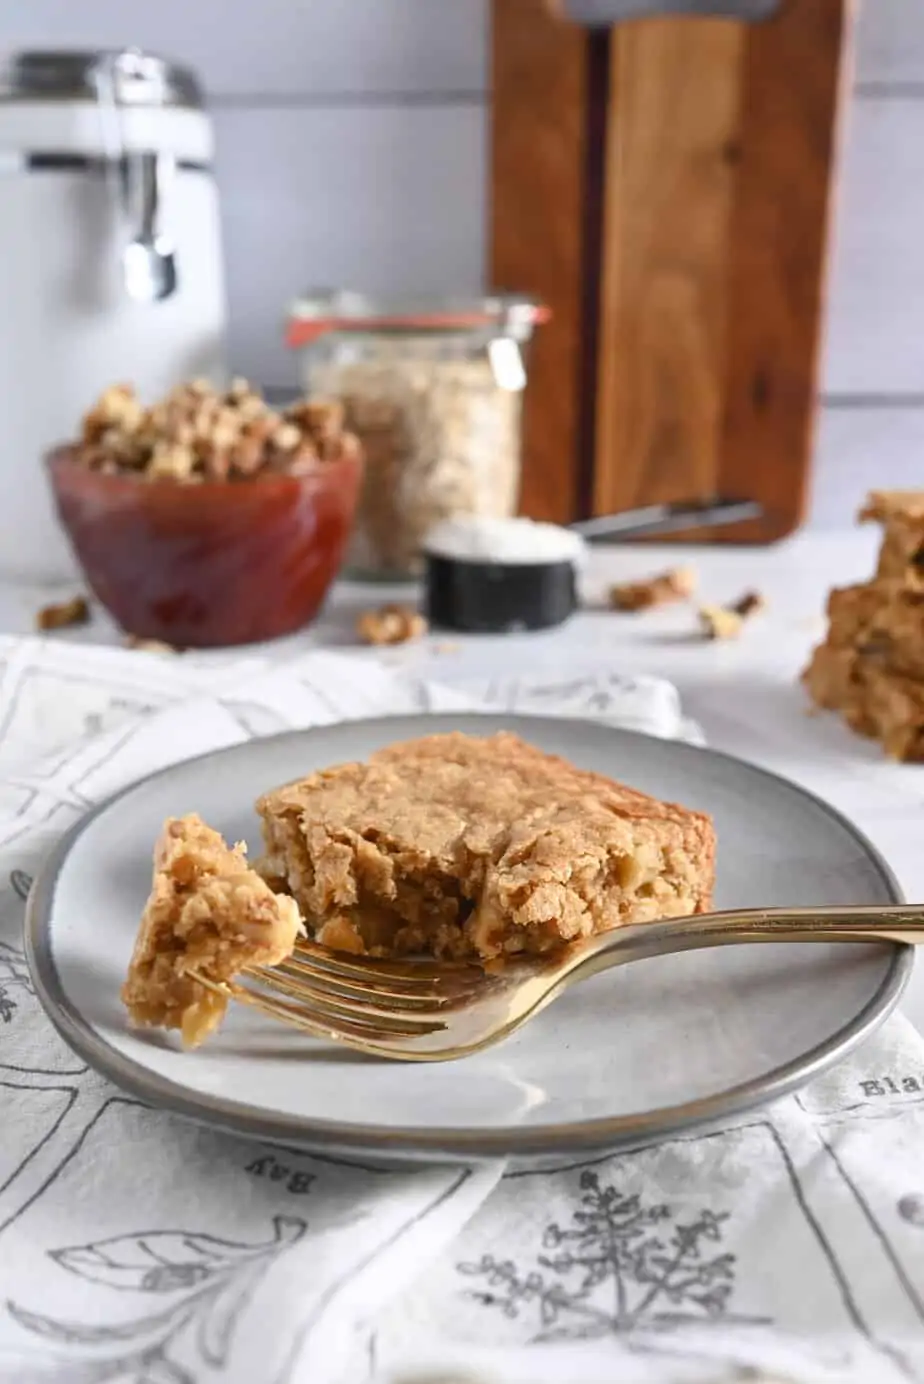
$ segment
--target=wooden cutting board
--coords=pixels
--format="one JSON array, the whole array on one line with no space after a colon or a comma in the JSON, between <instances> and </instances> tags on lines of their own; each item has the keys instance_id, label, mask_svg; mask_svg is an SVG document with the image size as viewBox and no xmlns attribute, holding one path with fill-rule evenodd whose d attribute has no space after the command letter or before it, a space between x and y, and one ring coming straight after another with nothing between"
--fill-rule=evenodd
<instances>
[{"instance_id":1,"label":"wooden cutting board","mask_svg":"<svg viewBox=\"0 0 924 1384\"><path fill-rule=\"evenodd\" d=\"M649 503L725 496L760 500L766 518L697 537L766 542L792 532L803 515L810 464L829 221L849 0L785 0L775 16L760 23L678 17L636 20L608 29L585 29L571 23L547 0L493 0L491 268L495 286L538 294L554 311L532 348L524 437L523 513L562 522Z\"/></svg>"}]
</instances>

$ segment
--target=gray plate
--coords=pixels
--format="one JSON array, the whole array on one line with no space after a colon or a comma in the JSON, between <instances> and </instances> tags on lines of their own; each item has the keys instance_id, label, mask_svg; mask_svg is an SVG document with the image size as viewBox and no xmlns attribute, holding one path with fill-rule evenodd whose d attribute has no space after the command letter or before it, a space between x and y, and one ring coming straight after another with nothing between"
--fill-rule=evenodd
<instances>
[{"instance_id":1,"label":"gray plate","mask_svg":"<svg viewBox=\"0 0 924 1384\"><path fill-rule=\"evenodd\" d=\"M265 1020L251 1010L234 1010L219 1035L198 1051L184 1054L170 1035L129 1030L118 996L149 883L151 845L164 817L196 810L231 839L259 840L251 802L265 788L316 768L360 757L392 741L453 728L481 734L510 728L543 749L714 815L719 839L718 907L897 902L896 881L870 844L833 809L785 780L724 755L586 722L515 716L461 715L400 717L343 724L253 742L186 762L143 780L94 811L63 840L38 876L25 924L29 961L41 1002L67 1042L94 1066L143 1100L230 1130L316 1149L405 1159L550 1158L590 1149L629 1147L689 1126L710 1123L789 1091L830 1066L877 1026L897 1002L912 967L912 949L883 944L732 947L651 960L608 973L577 987L499 1047L455 1063L410 1065L368 1060Z\"/></svg>"}]
</instances>

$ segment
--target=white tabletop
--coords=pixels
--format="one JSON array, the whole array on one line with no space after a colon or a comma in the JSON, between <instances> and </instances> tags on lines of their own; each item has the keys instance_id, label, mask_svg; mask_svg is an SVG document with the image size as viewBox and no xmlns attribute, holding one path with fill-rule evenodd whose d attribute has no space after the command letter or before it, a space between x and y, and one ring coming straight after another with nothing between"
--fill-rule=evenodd
<instances>
[{"instance_id":1,"label":"white tabletop","mask_svg":"<svg viewBox=\"0 0 924 1384\"><path fill-rule=\"evenodd\" d=\"M774 548L696 548L640 546L594 550L586 594L592 600L611 581L631 578L681 563L696 567L703 600L724 602L756 588L768 599L767 611L747 624L740 640L712 643L700 638L693 608L679 605L640 615L619 615L603 609L584 611L565 626L546 633L485 637L433 636L417 644L382 651L359 648L352 629L356 613L386 600L414 599L414 589L340 584L333 592L323 615L313 630L265 649L280 661L313 645L354 651L358 659L380 658L389 665L448 682L513 672L561 672L609 665L622 671L655 673L670 679L680 691L687 712L701 724L711 745L786 775L827 800L855 821L887 858L909 899L924 899L924 854L921 831L924 802L924 767L886 762L878 746L849 733L833 716L811 714L797 678L812 647L824 634L823 604L828 587L866 578L871 572L878 535L871 529L837 533L807 533ZM54 594L0 582L0 632L30 633L37 607ZM924 968L919 967L904 1002L904 1012L924 1031ZM113 628L100 619L89 628L63 637L115 643Z\"/></svg>"}]
</instances>

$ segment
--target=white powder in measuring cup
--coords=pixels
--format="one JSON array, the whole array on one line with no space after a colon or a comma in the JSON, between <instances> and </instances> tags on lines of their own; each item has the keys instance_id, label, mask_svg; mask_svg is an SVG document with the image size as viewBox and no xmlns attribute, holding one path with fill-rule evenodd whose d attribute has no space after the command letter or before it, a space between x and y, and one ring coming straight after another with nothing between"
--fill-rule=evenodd
<instances>
[{"instance_id":1,"label":"white powder in measuring cup","mask_svg":"<svg viewBox=\"0 0 924 1384\"><path fill-rule=\"evenodd\" d=\"M522 518L496 518L484 516L460 515L439 522L428 531L424 544L425 553L442 558L513 565L571 562L581 568L586 561L587 545L580 535L561 526Z\"/></svg>"}]
</instances>

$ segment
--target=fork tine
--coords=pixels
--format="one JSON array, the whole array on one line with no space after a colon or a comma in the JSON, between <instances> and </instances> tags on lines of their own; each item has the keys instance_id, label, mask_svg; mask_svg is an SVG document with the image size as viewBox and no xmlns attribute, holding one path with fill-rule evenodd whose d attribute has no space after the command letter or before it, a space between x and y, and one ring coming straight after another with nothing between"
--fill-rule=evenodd
<instances>
[{"instance_id":1,"label":"fork tine","mask_svg":"<svg viewBox=\"0 0 924 1384\"><path fill-rule=\"evenodd\" d=\"M357 966L349 976L316 964L313 956L309 959L301 955L294 955L270 968L273 973L282 973L334 991L342 995L367 1001L380 998L392 1005L406 1005L410 1007L441 1006L452 1003L483 989L488 977L479 966L467 966L463 969L436 973L428 983L414 983L413 964L408 964L405 971L392 980L376 979L377 971L368 976L364 967Z\"/></svg>"},{"instance_id":2,"label":"fork tine","mask_svg":"<svg viewBox=\"0 0 924 1384\"><path fill-rule=\"evenodd\" d=\"M280 1020L318 1037L340 1040L346 1038L352 1038L366 1044L404 1038L409 1039L437 1031L443 1026L435 1025L408 1030L397 1027L386 1029L379 1025L340 1019L333 1021L325 1015L306 1010L305 1006L277 999L271 999L243 986L236 986L233 995L235 999L261 1011L276 1020Z\"/></svg>"},{"instance_id":3,"label":"fork tine","mask_svg":"<svg viewBox=\"0 0 924 1384\"><path fill-rule=\"evenodd\" d=\"M311 969L282 962L270 967L250 967L247 973L271 985L280 977L305 987L307 993L331 996L356 1005L371 1012L405 1010L418 1013L434 1012L459 1002L459 995L424 992L412 993L390 991L381 986L371 986L331 979Z\"/></svg>"},{"instance_id":4,"label":"fork tine","mask_svg":"<svg viewBox=\"0 0 924 1384\"><path fill-rule=\"evenodd\" d=\"M367 1043L405 1038L414 1038L439 1031L446 1026L439 1021L400 1023L394 1017L365 1019L353 1013L338 1014L336 1006L293 1002L276 996L273 992L264 993L237 982L225 983L215 982L195 971L189 971L191 975L210 991L259 1009L271 1017L323 1038L351 1037Z\"/></svg>"},{"instance_id":5,"label":"fork tine","mask_svg":"<svg viewBox=\"0 0 924 1384\"><path fill-rule=\"evenodd\" d=\"M378 1004L374 993L340 994L326 979L315 985L308 983L300 976L294 977L284 972L281 966L269 968L251 968L242 974L270 993L279 993L300 1003L307 1009L316 1010L334 1017L372 1023L383 1029L390 1024L398 1024L404 1029L418 1029L430 1023L440 1021L440 1015L429 1002L419 1006L392 1003Z\"/></svg>"},{"instance_id":6,"label":"fork tine","mask_svg":"<svg viewBox=\"0 0 924 1384\"><path fill-rule=\"evenodd\" d=\"M295 1003L306 1015L337 1028L347 1024L361 1027L368 1035L412 1037L423 1032L430 1032L445 1026L437 1015L422 1016L403 1010L398 1011L378 1010L339 1000L322 992L308 990L302 985L282 977L260 978L249 976L261 987L257 991L251 986L243 986L258 996L268 995L274 1001L280 996Z\"/></svg>"},{"instance_id":7,"label":"fork tine","mask_svg":"<svg viewBox=\"0 0 924 1384\"><path fill-rule=\"evenodd\" d=\"M331 975L335 974L344 980L356 981L367 987L371 984L393 985L399 981L414 989L436 981L442 984L451 976L463 979L467 976L481 977L483 973L480 967L468 962L438 961L384 961L366 956L351 959L347 953L335 953L317 943L300 938L293 953L293 958Z\"/></svg>"}]
</instances>

